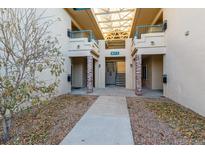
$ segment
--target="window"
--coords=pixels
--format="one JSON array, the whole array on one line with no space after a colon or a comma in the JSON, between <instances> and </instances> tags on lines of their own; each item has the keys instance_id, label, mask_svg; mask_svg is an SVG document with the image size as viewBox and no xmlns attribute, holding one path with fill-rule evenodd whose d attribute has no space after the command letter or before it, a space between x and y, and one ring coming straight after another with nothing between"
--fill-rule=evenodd
<instances>
[{"instance_id":1,"label":"window","mask_svg":"<svg viewBox=\"0 0 205 154\"><path fill-rule=\"evenodd\" d=\"M147 80L148 78L148 76L147 65L143 66L142 67L142 78L143 80Z\"/></svg>"},{"instance_id":2,"label":"window","mask_svg":"<svg viewBox=\"0 0 205 154\"><path fill-rule=\"evenodd\" d=\"M125 40L106 40L105 43L105 49L125 49Z\"/></svg>"}]
</instances>

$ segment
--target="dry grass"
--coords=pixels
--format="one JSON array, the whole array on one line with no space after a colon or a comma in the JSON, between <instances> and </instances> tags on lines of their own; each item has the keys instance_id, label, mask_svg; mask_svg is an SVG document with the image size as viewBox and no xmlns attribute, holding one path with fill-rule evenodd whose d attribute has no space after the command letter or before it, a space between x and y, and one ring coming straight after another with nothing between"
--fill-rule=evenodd
<instances>
[{"instance_id":1,"label":"dry grass","mask_svg":"<svg viewBox=\"0 0 205 154\"><path fill-rule=\"evenodd\" d=\"M62 140L67 134L74 126L97 98L96 96L81 96L67 95L63 95L53 99L47 104L42 105L38 107L33 107L26 111L24 111L19 114L13 120L11 134L11 140L6 144L59 144ZM2 137L2 127L0 130L0 134Z\"/></svg>"},{"instance_id":2,"label":"dry grass","mask_svg":"<svg viewBox=\"0 0 205 154\"><path fill-rule=\"evenodd\" d=\"M164 121L169 124L170 128L171 127L176 131L178 131L184 136L188 139L190 144L205 144L205 118L202 116L196 113L191 110L184 107L170 100L166 100L168 101L162 101L153 103L151 102L147 103L146 106L150 111L155 113L158 119Z\"/></svg>"},{"instance_id":3,"label":"dry grass","mask_svg":"<svg viewBox=\"0 0 205 154\"><path fill-rule=\"evenodd\" d=\"M190 110L168 99L164 98L155 99L137 98L127 98L128 105L131 121L135 143L136 144L205 144L205 118Z\"/></svg>"}]
</instances>

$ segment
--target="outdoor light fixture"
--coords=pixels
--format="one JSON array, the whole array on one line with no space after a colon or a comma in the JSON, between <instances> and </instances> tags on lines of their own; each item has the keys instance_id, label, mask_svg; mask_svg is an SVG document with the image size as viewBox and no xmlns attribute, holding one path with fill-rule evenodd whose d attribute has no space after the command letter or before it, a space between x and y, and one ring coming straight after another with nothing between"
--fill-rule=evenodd
<instances>
[{"instance_id":1,"label":"outdoor light fixture","mask_svg":"<svg viewBox=\"0 0 205 154\"><path fill-rule=\"evenodd\" d=\"M101 64L99 64L98 66L100 69L101 65Z\"/></svg>"},{"instance_id":2,"label":"outdoor light fixture","mask_svg":"<svg viewBox=\"0 0 205 154\"><path fill-rule=\"evenodd\" d=\"M67 79L68 82L71 82L71 74L68 74Z\"/></svg>"},{"instance_id":3,"label":"outdoor light fixture","mask_svg":"<svg viewBox=\"0 0 205 154\"><path fill-rule=\"evenodd\" d=\"M154 43L156 42L152 41L150 43L152 46L156 44Z\"/></svg>"},{"instance_id":4,"label":"outdoor light fixture","mask_svg":"<svg viewBox=\"0 0 205 154\"><path fill-rule=\"evenodd\" d=\"M163 23L163 31L166 31L167 27L167 20L164 20Z\"/></svg>"},{"instance_id":5,"label":"outdoor light fixture","mask_svg":"<svg viewBox=\"0 0 205 154\"><path fill-rule=\"evenodd\" d=\"M71 30L69 28L67 31L67 35L70 39L71 35Z\"/></svg>"},{"instance_id":6,"label":"outdoor light fixture","mask_svg":"<svg viewBox=\"0 0 205 154\"><path fill-rule=\"evenodd\" d=\"M163 74L163 83L166 84L167 82L167 74Z\"/></svg>"},{"instance_id":7,"label":"outdoor light fixture","mask_svg":"<svg viewBox=\"0 0 205 154\"><path fill-rule=\"evenodd\" d=\"M190 32L188 29L185 33L185 36L187 36L191 33Z\"/></svg>"},{"instance_id":8,"label":"outdoor light fixture","mask_svg":"<svg viewBox=\"0 0 205 154\"><path fill-rule=\"evenodd\" d=\"M130 67L133 67L133 64L130 64Z\"/></svg>"}]
</instances>

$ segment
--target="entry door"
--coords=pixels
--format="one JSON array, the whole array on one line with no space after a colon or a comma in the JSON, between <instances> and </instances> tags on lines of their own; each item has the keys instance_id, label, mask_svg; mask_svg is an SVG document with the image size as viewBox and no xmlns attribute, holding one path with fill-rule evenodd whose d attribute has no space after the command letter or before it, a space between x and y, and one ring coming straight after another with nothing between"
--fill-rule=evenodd
<instances>
[{"instance_id":1,"label":"entry door","mask_svg":"<svg viewBox=\"0 0 205 154\"><path fill-rule=\"evenodd\" d=\"M106 65L106 84L111 85L115 85L116 83L116 63L114 62L107 62Z\"/></svg>"}]
</instances>

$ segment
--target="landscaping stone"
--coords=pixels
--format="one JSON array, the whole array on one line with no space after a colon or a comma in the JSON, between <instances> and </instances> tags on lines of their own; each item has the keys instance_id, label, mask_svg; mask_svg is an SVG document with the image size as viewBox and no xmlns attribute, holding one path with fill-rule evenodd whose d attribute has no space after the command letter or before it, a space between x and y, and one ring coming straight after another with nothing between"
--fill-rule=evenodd
<instances>
[{"instance_id":1,"label":"landscaping stone","mask_svg":"<svg viewBox=\"0 0 205 154\"><path fill-rule=\"evenodd\" d=\"M59 96L53 99L47 104L43 104L39 106L34 106L27 110L21 112L14 118L12 123L11 138L7 144L59 144L69 131L74 127L77 122L88 109L97 98L97 96L84 96L64 95ZM2 136L2 127L0 127L0 136ZM0 140L0 144L4 144L1 142Z\"/></svg>"},{"instance_id":2,"label":"landscaping stone","mask_svg":"<svg viewBox=\"0 0 205 154\"><path fill-rule=\"evenodd\" d=\"M205 134L205 118L190 110L168 99L164 98L153 99L143 98L133 98L129 97L127 99L131 122L134 138L135 144L153 144L157 145L162 144L205 144L205 137L202 135Z\"/></svg>"}]
</instances>

